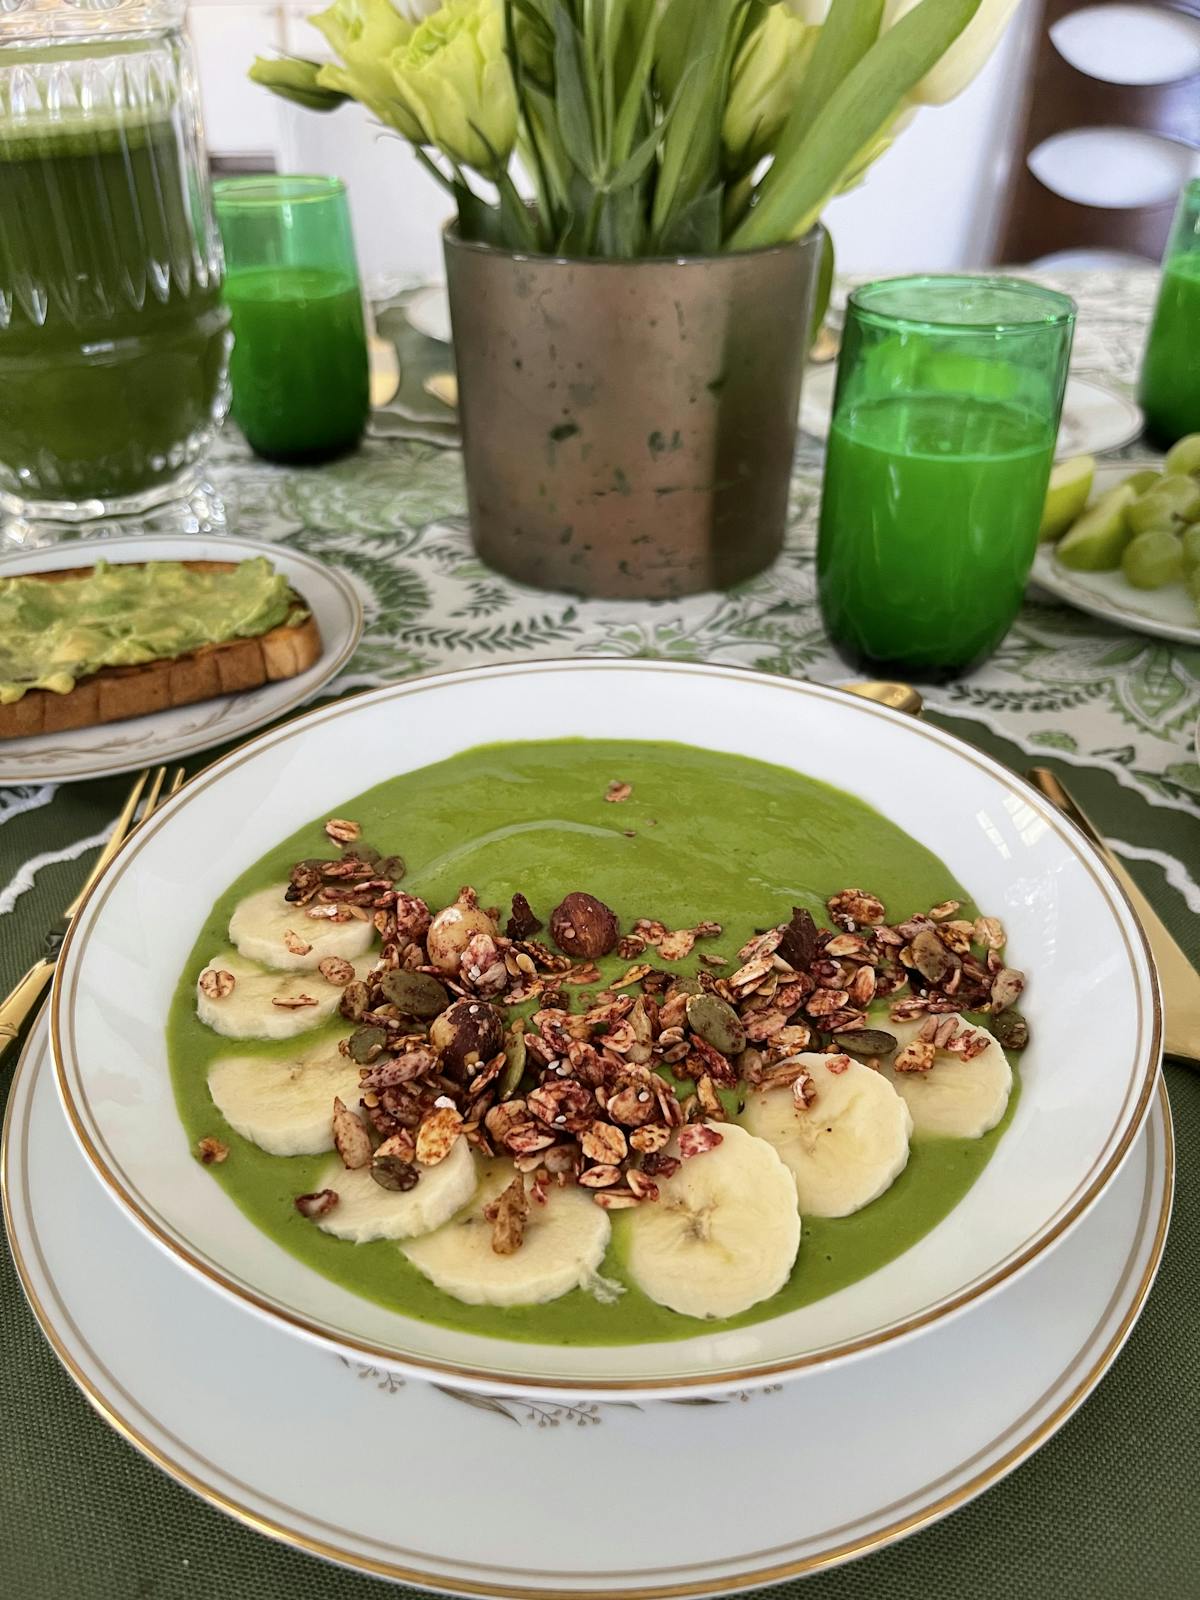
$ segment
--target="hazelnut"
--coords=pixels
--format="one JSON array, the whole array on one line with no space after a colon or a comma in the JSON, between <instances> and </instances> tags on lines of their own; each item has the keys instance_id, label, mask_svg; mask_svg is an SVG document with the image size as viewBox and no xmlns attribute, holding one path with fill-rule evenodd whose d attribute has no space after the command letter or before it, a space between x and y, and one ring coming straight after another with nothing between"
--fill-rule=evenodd
<instances>
[{"instance_id":1,"label":"hazelnut","mask_svg":"<svg viewBox=\"0 0 1200 1600\"><path fill-rule=\"evenodd\" d=\"M433 1020L429 1036L431 1045L441 1053L443 1067L454 1076L466 1076L469 1069L488 1061L504 1048L504 1029L500 1013L484 1000L460 999Z\"/></svg>"},{"instance_id":2,"label":"hazelnut","mask_svg":"<svg viewBox=\"0 0 1200 1600\"><path fill-rule=\"evenodd\" d=\"M459 959L473 935L479 933L498 934L498 924L476 905L472 905L461 898L442 910L433 918L426 935L426 944L431 964L444 972L458 974Z\"/></svg>"},{"instance_id":3,"label":"hazelnut","mask_svg":"<svg viewBox=\"0 0 1200 1600\"><path fill-rule=\"evenodd\" d=\"M550 931L559 948L568 955L590 960L606 955L614 949L619 939L619 927L617 917L609 907L590 894L577 892L567 895L550 915Z\"/></svg>"}]
</instances>

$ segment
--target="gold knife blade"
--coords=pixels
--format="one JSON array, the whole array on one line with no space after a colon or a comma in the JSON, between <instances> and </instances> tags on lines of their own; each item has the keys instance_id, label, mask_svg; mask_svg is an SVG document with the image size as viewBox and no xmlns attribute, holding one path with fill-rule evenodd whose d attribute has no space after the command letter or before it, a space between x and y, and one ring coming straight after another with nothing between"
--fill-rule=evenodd
<instances>
[{"instance_id":1,"label":"gold knife blade","mask_svg":"<svg viewBox=\"0 0 1200 1600\"><path fill-rule=\"evenodd\" d=\"M1028 780L1087 836L1104 858L1125 891L1144 930L1157 967L1163 995L1164 1023L1164 1050L1167 1055L1200 1067L1200 975L1162 922L1136 883L1054 772L1042 767L1033 767L1027 774Z\"/></svg>"}]
</instances>

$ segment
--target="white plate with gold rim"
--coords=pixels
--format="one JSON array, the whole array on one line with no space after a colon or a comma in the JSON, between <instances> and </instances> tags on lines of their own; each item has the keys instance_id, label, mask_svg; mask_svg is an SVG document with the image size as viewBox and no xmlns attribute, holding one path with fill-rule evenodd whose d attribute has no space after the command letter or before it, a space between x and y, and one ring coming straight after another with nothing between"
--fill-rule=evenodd
<instances>
[{"instance_id":1,"label":"white plate with gold rim","mask_svg":"<svg viewBox=\"0 0 1200 1600\"><path fill-rule=\"evenodd\" d=\"M1057 599L1114 625L1193 646L1200 645L1200 612L1181 582L1154 590L1137 589L1126 582L1120 570L1092 572L1069 569L1057 561L1053 543L1039 544L1031 574L1032 580ZM1142 468L1162 469L1161 460L1151 459L1104 462L1097 464L1091 501Z\"/></svg>"},{"instance_id":2,"label":"white plate with gold rim","mask_svg":"<svg viewBox=\"0 0 1200 1600\"><path fill-rule=\"evenodd\" d=\"M1051 1436L1095 1387L1126 1339L1151 1286L1166 1234L1174 1173L1169 1110L1161 1085L1147 1124L1114 1182L1058 1250L1000 1293L913 1342L805 1375L792 1384L719 1403L545 1404L509 1396L463 1396L310 1347L183 1275L111 1204L72 1139L53 1089L45 1022L33 1033L10 1096L2 1154L9 1239L27 1295L47 1337L85 1395L118 1432L173 1477L228 1514L290 1545L369 1573L455 1592L500 1596L716 1594L812 1571L876 1550L958 1508L1004 1476ZM647 1516L646 1464L659 1484L686 1484L686 1516ZM474 1483L464 1523L462 1495L445 1487ZM730 1485L751 1486L730 1516ZM579 1493L582 1484L602 1485L602 1499Z\"/></svg>"},{"instance_id":3,"label":"white plate with gold rim","mask_svg":"<svg viewBox=\"0 0 1200 1600\"><path fill-rule=\"evenodd\" d=\"M1098 453L1122 448L1140 437L1145 419L1135 402L1108 385L1090 378L1072 374L1068 377L1055 456L1060 459L1083 453ZM800 428L815 438L825 440L830 427L837 373L836 365L832 364L806 369L802 390L799 419Z\"/></svg>"},{"instance_id":4,"label":"white plate with gold rim","mask_svg":"<svg viewBox=\"0 0 1200 1600\"><path fill-rule=\"evenodd\" d=\"M1008 1281L1077 1222L1117 1171L1148 1111L1160 1053L1159 999L1148 949L1127 901L1098 856L1051 805L992 760L940 730L838 690L724 668L685 664L578 660L483 668L404 682L314 711L258 738L208 768L137 833L76 918L57 967L51 1024L60 1089L79 1140L110 1190L172 1256L212 1286L339 1350L478 1391L504 1386L541 1397L719 1393L853 1355L924 1328ZM490 740L519 704L536 705L539 737L652 738L669 728L672 739L768 760L788 760L811 776L853 791L939 855L979 904L1004 919L1018 963L1034 976L1028 1008L1035 1032L1013 1121L975 1184L942 1224L882 1269L808 1306L753 1325L664 1343L605 1346L524 1343L434 1327L359 1297L302 1265L249 1221L192 1156L174 1101L165 1058L164 1019L196 932L229 882L302 822L344 812L346 800L386 778Z\"/></svg>"},{"instance_id":5,"label":"white plate with gold rim","mask_svg":"<svg viewBox=\"0 0 1200 1600\"><path fill-rule=\"evenodd\" d=\"M363 628L363 611L356 591L347 576L299 551L280 545L223 535L141 535L128 537L81 540L0 557L0 579L65 568L89 566L101 558L114 563L193 560L238 561L266 556L309 605L320 629L323 648L319 660L301 675L252 690L105 725L0 742L0 785L77 781L122 773L150 764L176 761L202 750L242 738L303 704L342 670L355 650Z\"/></svg>"}]
</instances>

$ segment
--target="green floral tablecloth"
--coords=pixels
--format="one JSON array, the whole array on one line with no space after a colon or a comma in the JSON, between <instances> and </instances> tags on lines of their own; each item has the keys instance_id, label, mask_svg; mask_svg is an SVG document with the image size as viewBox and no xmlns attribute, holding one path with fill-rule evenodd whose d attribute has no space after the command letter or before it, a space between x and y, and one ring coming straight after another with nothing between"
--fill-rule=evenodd
<instances>
[{"instance_id":1,"label":"green floral tablecloth","mask_svg":"<svg viewBox=\"0 0 1200 1600\"><path fill-rule=\"evenodd\" d=\"M220 441L213 468L234 532L291 543L347 571L360 589L368 617L364 640L334 692L446 667L580 652L720 661L832 682L847 676L822 635L812 562L821 448L800 436L786 552L771 572L731 593L656 604L586 601L521 589L483 568L469 549L460 456L392 408L358 456L320 470L278 469L253 461L233 432ZM971 1507L901 1546L804 1584L805 1599L1145 1597L1179 1600L1200 1595L1200 1395L1192 1330L1200 1316L1200 1078L1173 1067L1167 1075L1181 1148L1176 1216L1159 1282L1130 1344L1097 1394L1046 1449ZM0 1592L17 1600L81 1596L96 1600L321 1597L357 1600L374 1591L373 1579L333 1571L225 1521L141 1460L88 1410L40 1338L5 1255L0 1261ZM1020 770L1036 761L1056 767L1105 831L1194 961L1200 953L1200 775L1195 736L1200 707L1200 652L1108 626L1032 593L998 655L975 675L928 695L931 716ZM0 993L36 955L45 928L69 898L124 795L125 779L0 789ZM1156 281L1153 274L1122 272L1054 280L1080 302L1075 370L1132 388ZM381 318L411 369L445 364L436 350L417 344L395 308ZM0 1065L6 1087L16 1052Z\"/></svg>"}]
</instances>

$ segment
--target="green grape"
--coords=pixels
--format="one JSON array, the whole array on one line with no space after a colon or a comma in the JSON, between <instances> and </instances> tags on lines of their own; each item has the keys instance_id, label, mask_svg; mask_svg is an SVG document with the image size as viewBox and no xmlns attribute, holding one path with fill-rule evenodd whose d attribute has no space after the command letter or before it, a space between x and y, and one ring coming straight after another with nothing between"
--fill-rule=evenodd
<instances>
[{"instance_id":1,"label":"green grape","mask_svg":"<svg viewBox=\"0 0 1200 1600\"><path fill-rule=\"evenodd\" d=\"M1140 534L1129 543L1122 556L1121 567L1127 582L1138 589L1155 589L1180 580L1183 574L1183 553L1181 540L1169 532L1155 530Z\"/></svg>"},{"instance_id":2,"label":"green grape","mask_svg":"<svg viewBox=\"0 0 1200 1600\"><path fill-rule=\"evenodd\" d=\"M1137 470L1121 481L1125 484L1131 485L1138 496L1143 495L1158 485L1162 480L1162 474L1153 469L1145 468Z\"/></svg>"},{"instance_id":3,"label":"green grape","mask_svg":"<svg viewBox=\"0 0 1200 1600\"><path fill-rule=\"evenodd\" d=\"M1184 531L1182 539L1182 554L1184 573L1190 577L1200 571L1200 526L1194 525L1189 527Z\"/></svg>"},{"instance_id":4,"label":"green grape","mask_svg":"<svg viewBox=\"0 0 1200 1600\"><path fill-rule=\"evenodd\" d=\"M1200 433L1185 436L1178 441L1167 454L1164 463L1164 472L1173 475L1177 474L1190 475L1200 474Z\"/></svg>"},{"instance_id":5,"label":"green grape","mask_svg":"<svg viewBox=\"0 0 1200 1600\"><path fill-rule=\"evenodd\" d=\"M1200 517L1200 482L1186 475L1169 475L1163 477L1152 492L1167 501L1175 514L1185 522L1191 522Z\"/></svg>"},{"instance_id":6,"label":"green grape","mask_svg":"<svg viewBox=\"0 0 1200 1600\"><path fill-rule=\"evenodd\" d=\"M1200 567L1191 572L1186 581L1189 594L1195 604L1198 620L1200 620Z\"/></svg>"},{"instance_id":7,"label":"green grape","mask_svg":"<svg viewBox=\"0 0 1200 1600\"><path fill-rule=\"evenodd\" d=\"M1174 476L1161 478L1154 487L1134 500L1127 510L1126 519L1128 530L1135 535L1158 529L1171 530L1200 516L1200 483L1188 477Z\"/></svg>"}]
</instances>

